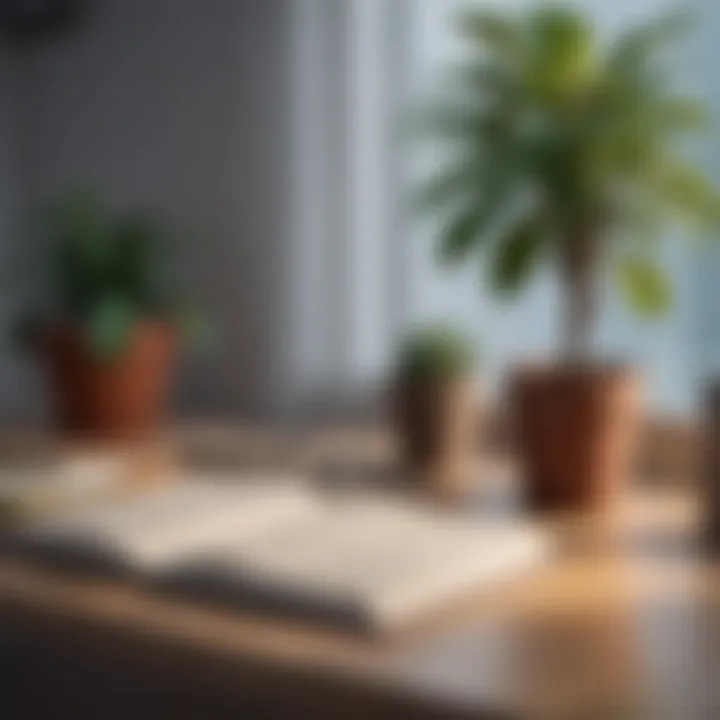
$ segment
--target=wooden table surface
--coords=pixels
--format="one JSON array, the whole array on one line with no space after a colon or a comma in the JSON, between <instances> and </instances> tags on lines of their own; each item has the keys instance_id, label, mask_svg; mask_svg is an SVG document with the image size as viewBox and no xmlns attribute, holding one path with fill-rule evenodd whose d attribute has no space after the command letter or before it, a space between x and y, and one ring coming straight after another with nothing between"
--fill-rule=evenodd
<instances>
[{"instance_id":1,"label":"wooden table surface","mask_svg":"<svg viewBox=\"0 0 720 720\"><path fill-rule=\"evenodd\" d=\"M274 689L313 708L313 716L321 717L326 703L369 702L411 703L400 717L421 717L435 706L442 708L438 716L485 717L488 710L501 710L520 717L579 718L712 718L720 716L720 583L716 566L697 552L695 501L688 491L654 490L629 496L616 517L592 523L566 520L558 523L559 559L527 577L442 608L425 622L389 638L358 637L173 599L142 588L59 573L9 559L0 560L0 616L63 642L80 643L101 654L121 653L135 661L185 666L195 678L202 674L218 685L218 692L239 692L239 688Z\"/></svg>"},{"instance_id":2,"label":"wooden table surface","mask_svg":"<svg viewBox=\"0 0 720 720\"><path fill-rule=\"evenodd\" d=\"M558 537L558 558L528 576L443 607L425 621L388 638L361 637L172 598L142 587L61 573L8 558L0 558L0 620L38 633L49 643L76 646L95 657L116 656L134 665L165 669L181 682L205 683L214 693L279 699L295 710L288 717L406 718L498 717L623 719L638 718L720 718L720 576L717 565L699 550L698 503L692 489L667 487L632 491L613 516L595 520L568 518L546 520ZM490 470L475 513L517 513L515 504L507 499L513 473L500 463Z\"/></svg>"}]
</instances>

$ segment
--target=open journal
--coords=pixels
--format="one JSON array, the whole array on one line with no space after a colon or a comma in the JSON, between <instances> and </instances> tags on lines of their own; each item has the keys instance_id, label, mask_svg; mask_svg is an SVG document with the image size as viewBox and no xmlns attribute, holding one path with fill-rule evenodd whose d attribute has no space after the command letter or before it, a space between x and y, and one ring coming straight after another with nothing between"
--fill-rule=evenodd
<instances>
[{"instance_id":1,"label":"open journal","mask_svg":"<svg viewBox=\"0 0 720 720\"><path fill-rule=\"evenodd\" d=\"M543 561L550 553L550 541L542 530L528 526L459 518L386 498L354 497L326 497L300 482L258 480L239 483L195 482L165 487L109 507L36 523L13 533L12 545L16 550L101 573L132 575L177 593L209 598L254 609L298 615L375 630L387 629L413 620L436 605L530 569Z\"/></svg>"}]
</instances>

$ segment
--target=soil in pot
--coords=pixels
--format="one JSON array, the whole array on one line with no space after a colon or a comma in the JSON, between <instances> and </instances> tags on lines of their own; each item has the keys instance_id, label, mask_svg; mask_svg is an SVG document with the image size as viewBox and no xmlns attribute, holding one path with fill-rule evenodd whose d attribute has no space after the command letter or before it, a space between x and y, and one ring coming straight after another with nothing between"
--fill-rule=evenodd
<instances>
[{"instance_id":1,"label":"soil in pot","mask_svg":"<svg viewBox=\"0 0 720 720\"><path fill-rule=\"evenodd\" d=\"M161 323L146 322L137 326L132 340L123 354L118 358L107 360L100 359L92 354L78 331L72 328L57 328L48 338L46 358L56 426L63 435L79 438L100 439L133 439L148 436L157 429L163 416L173 354L173 334L170 328Z\"/></svg>"},{"instance_id":2,"label":"soil in pot","mask_svg":"<svg viewBox=\"0 0 720 720\"><path fill-rule=\"evenodd\" d=\"M640 380L631 369L622 367L576 368L521 369L513 376L511 393L529 503L535 509L601 511L611 508L631 474L640 425Z\"/></svg>"}]
</instances>

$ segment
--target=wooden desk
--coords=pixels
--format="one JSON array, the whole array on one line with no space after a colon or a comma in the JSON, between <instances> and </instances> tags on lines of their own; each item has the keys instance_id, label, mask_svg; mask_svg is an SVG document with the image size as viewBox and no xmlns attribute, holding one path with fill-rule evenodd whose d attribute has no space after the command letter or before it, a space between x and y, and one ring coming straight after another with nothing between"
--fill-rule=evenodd
<instances>
[{"instance_id":1,"label":"wooden desk","mask_svg":"<svg viewBox=\"0 0 720 720\"><path fill-rule=\"evenodd\" d=\"M195 683L224 698L255 697L287 712L272 717L384 718L522 717L553 718L720 718L720 581L716 567L695 553L696 506L688 491L655 490L630 496L616 518L602 523L559 522L563 551L557 562L522 580L445 607L421 626L391 638L377 639L347 636L174 599L141 588L60 574L7 559L0 559L0 619L43 635L44 642L74 646L95 657L116 657L137 668L170 673L179 689Z\"/></svg>"}]
</instances>

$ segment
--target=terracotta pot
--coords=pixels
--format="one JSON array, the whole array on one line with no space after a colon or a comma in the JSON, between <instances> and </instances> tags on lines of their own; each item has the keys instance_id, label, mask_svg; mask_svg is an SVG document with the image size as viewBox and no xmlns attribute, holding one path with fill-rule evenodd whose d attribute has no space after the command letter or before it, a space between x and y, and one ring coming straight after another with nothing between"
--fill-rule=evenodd
<instances>
[{"instance_id":1,"label":"terracotta pot","mask_svg":"<svg viewBox=\"0 0 720 720\"><path fill-rule=\"evenodd\" d=\"M56 423L62 433L83 438L115 439L136 438L151 434L157 427L163 412L173 353L174 340L172 330L162 323L144 322L137 327L130 345L120 358L106 361L94 357L85 344L79 332L71 327L56 328L48 337L46 358Z\"/></svg>"},{"instance_id":2,"label":"terracotta pot","mask_svg":"<svg viewBox=\"0 0 720 720\"><path fill-rule=\"evenodd\" d=\"M595 511L607 509L613 504L629 477L640 426L640 380L630 369L618 367L595 367L579 369L522 369L514 375L511 399L515 407L519 445L525 472L529 504L538 509Z\"/></svg>"},{"instance_id":3,"label":"terracotta pot","mask_svg":"<svg viewBox=\"0 0 720 720\"><path fill-rule=\"evenodd\" d=\"M433 494L450 499L463 495L470 487L479 406L472 378L461 377L441 380L426 379L408 380L399 378L393 392L393 411L400 451L405 468L413 478L417 478Z\"/></svg>"}]
</instances>

